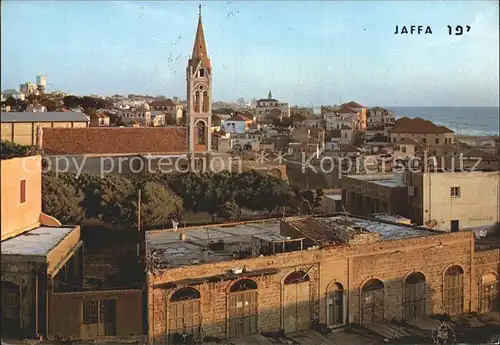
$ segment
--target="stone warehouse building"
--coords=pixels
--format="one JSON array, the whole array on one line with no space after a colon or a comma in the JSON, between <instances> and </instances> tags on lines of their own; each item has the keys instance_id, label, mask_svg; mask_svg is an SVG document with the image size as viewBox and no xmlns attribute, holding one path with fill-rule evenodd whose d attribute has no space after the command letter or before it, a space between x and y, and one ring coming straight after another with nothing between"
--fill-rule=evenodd
<instances>
[{"instance_id":1,"label":"stone warehouse building","mask_svg":"<svg viewBox=\"0 0 500 345\"><path fill-rule=\"evenodd\" d=\"M150 344L172 344L182 335L201 339L208 336L219 338L231 338L282 330L287 333L305 330L316 324L336 328L355 323L365 325L391 320L410 320L437 313L458 314L465 312L485 312L498 307L499 255L498 237L491 235L476 240L473 232L444 233L417 227L368 218L353 217L342 215L324 217L298 218L209 226L173 231L152 231L146 234L146 249L150 260L147 281L148 337Z\"/></svg>"}]
</instances>

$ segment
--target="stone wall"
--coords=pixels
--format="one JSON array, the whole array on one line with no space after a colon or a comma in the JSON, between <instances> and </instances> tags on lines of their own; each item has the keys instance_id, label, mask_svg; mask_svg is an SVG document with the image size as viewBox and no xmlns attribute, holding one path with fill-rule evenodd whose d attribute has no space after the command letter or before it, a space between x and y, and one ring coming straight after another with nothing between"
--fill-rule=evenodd
<instances>
[{"instance_id":1,"label":"stone wall","mask_svg":"<svg viewBox=\"0 0 500 345\"><path fill-rule=\"evenodd\" d=\"M209 277L226 273L236 267L245 267L249 272L270 268L278 269L277 273L249 278L258 284L258 331L263 332L283 329L283 284L285 278L293 271L300 270L309 274L310 308L311 320L326 323L327 292L335 282L340 283L345 291L346 314L345 321L357 323L361 322L360 313L360 294L362 286L370 279L380 279L385 285L385 319L401 320L403 312L403 283L408 275L414 272L424 273L428 285L427 306L427 314L442 313L443 299L442 288L444 273L451 265L460 265L464 271L464 312L476 310L475 300L477 292L475 285L477 280L473 265L480 258L498 266L498 256L495 260L492 254L482 254L475 260L473 234L468 232L461 232L391 241L382 241L374 243L286 253L249 259L190 266L168 270L148 277L149 323L149 336L152 343L165 343L167 332L167 310L169 297L177 289L183 286L182 281L175 287L165 288L163 284L191 278ZM227 336L228 290L231 284L239 279L235 276L224 282L215 282L195 283L192 287L199 290L203 307L203 335L210 335L222 338Z\"/></svg>"}]
</instances>

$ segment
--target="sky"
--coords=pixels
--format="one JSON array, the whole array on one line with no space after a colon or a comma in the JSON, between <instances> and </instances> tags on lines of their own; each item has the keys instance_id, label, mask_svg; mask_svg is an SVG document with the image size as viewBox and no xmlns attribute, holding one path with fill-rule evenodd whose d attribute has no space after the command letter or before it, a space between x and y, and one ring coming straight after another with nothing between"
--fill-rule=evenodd
<instances>
[{"instance_id":1,"label":"sky","mask_svg":"<svg viewBox=\"0 0 500 345\"><path fill-rule=\"evenodd\" d=\"M405 106L499 106L499 26L498 5L496 1L335 1L201 1L205 36L213 70L213 97L215 101L234 101L242 96L246 100L266 97L270 89L275 99L305 106L340 103L354 100L364 105ZM144 94L186 98L185 67L192 51L198 16L198 1L165 2L97 1L8 1L2 1L1 18L1 89L20 87L21 82L36 81L36 74L47 76L48 90L60 90L81 95ZM433 34L394 35L396 25L403 26L417 25L430 26ZM461 36L448 35L447 25L470 25L470 31Z\"/></svg>"}]
</instances>

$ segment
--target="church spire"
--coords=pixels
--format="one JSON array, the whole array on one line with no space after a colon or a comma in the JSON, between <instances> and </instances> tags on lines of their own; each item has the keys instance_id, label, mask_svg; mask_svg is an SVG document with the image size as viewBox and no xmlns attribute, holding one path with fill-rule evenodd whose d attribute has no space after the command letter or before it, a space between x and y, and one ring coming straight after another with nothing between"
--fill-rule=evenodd
<instances>
[{"instance_id":1,"label":"church spire","mask_svg":"<svg viewBox=\"0 0 500 345\"><path fill-rule=\"evenodd\" d=\"M268 99L272 99L272 93L270 89L268 96Z\"/></svg>"},{"instance_id":2,"label":"church spire","mask_svg":"<svg viewBox=\"0 0 500 345\"><path fill-rule=\"evenodd\" d=\"M194 70L198 65L201 60L205 68L211 69L210 63L210 59L208 57L205 40L204 35L202 20L201 11L201 3L199 6L199 17L197 30L194 44L193 51L191 58L191 64Z\"/></svg>"}]
</instances>

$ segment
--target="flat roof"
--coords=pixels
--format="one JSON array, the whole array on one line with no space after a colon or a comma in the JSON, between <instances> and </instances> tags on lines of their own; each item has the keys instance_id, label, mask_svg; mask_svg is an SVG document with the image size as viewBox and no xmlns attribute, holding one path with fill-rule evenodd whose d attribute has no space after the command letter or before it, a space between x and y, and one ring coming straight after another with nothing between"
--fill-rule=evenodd
<instances>
[{"instance_id":1,"label":"flat roof","mask_svg":"<svg viewBox=\"0 0 500 345\"><path fill-rule=\"evenodd\" d=\"M342 195L340 194L327 194L323 195L327 198L328 198L335 201L341 201L342 199Z\"/></svg>"},{"instance_id":2,"label":"flat roof","mask_svg":"<svg viewBox=\"0 0 500 345\"><path fill-rule=\"evenodd\" d=\"M187 237L184 241L180 239L180 233L184 233L180 227L177 232L173 231L155 231L146 233L146 242L148 247L158 251L163 264L168 268L174 268L188 265L195 264L195 260L203 261L202 250L211 241L223 240L225 244L225 249L216 251L208 250L206 262L217 262L233 260L233 252L248 248L251 244L253 235L262 235L271 234L280 235L280 220L268 220L260 222L251 222L242 224L211 226L209 225L184 231Z\"/></svg>"},{"instance_id":3,"label":"flat roof","mask_svg":"<svg viewBox=\"0 0 500 345\"><path fill-rule=\"evenodd\" d=\"M75 229L75 227L39 227L14 237L1 242L1 255L15 255L38 256L47 256L51 250L57 246L63 239Z\"/></svg>"},{"instance_id":4,"label":"flat roof","mask_svg":"<svg viewBox=\"0 0 500 345\"><path fill-rule=\"evenodd\" d=\"M175 268L203 263L213 263L233 260L233 253L246 250L252 247L252 238L265 239L271 241L282 241L288 238L280 234L280 220L273 219L239 224L217 225L208 225L197 228L189 228L185 230L179 228L177 232L170 230L146 232L146 241L148 248L156 251L163 268ZM375 219L367 219L352 217L339 216L330 217L301 218L284 220L297 227L308 237L316 239L320 244L324 243L325 247L336 245L335 241L326 235L332 230L327 224L334 223L341 227L345 223L349 223L346 228L354 226L358 232L374 233L379 234L379 240L394 240L424 236L435 235L437 231L429 231L409 225L385 222ZM220 239L224 241L224 249L218 250L207 250L205 254L203 249L211 242L217 243ZM186 239L180 240L181 234L186 234ZM324 241L319 237L325 237Z\"/></svg>"},{"instance_id":5,"label":"flat roof","mask_svg":"<svg viewBox=\"0 0 500 345\"><path fill-rule=\"evenodd\" d=\"M88 122L89 120L85 114L80 112L2 112L0 116L0 123L25 122Z\"/></svg>"},{"instance_id":6,"label":"flat roof","mask_svg":"<svg viewBox=\"0 0 500 345\"><path fill-rule=\"evenodd\" d=\"M413 227L413 226L401 224L393 224L384 222L380 222L374 219L349 218L357 223L356 224L366 229L371 232L374 232L380 234L380 240L397 240L401 239L425 236L429 236L439 234L435 231L430 231Z\"/></svg>"},{"instance_id":7,"label":"flat roof","mask_svg":"<svg viewBox=\"0 0 500 345\"><path fill-rule=\"evenodd\" d=\"M355 179L364 181L375 184L381 186L394 188L398 186L396 184L395 175L393 174L373 174L369 175L348 175L348 177Z\"/></svg>"}]
</instances>

